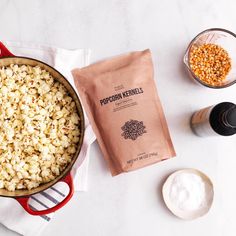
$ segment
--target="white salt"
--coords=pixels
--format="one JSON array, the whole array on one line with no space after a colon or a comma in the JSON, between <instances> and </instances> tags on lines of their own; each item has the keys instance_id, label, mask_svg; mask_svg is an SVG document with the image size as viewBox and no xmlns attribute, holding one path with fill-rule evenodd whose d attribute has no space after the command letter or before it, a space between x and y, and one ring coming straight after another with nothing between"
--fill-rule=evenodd
<instances>
[{"instance_id":1,"label":"white salt","mask_svg":"<svg viewBox=\"0 0 236 236\"><path fill-rule=\"evenodd\" d=\"M172 203L173 204L178 208L185 211L192 211L197 210L206 206L207 206L208 200L208 188L206 185L205 181L199 176L195 174L191 173L181 173L174 178L170 187L170 189L169 196Z\"/></svg>"}]
</instances>

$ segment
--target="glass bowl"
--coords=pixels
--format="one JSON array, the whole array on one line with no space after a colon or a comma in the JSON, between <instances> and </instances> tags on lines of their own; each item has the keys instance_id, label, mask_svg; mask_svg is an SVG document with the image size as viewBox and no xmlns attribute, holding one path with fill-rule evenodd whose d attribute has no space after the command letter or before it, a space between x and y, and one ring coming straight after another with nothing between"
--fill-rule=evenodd
<instances>
[{"instance_id":1,"label":"glass bowl","mask_svg":"<svg viewBox=\"0 0 236 236\"><path fill-rule=\"evenodd\" d=\"M218 28L212 28L204 31L198 34L190 43L186 51L184 58L184 63L190 73L190 76L196 81L200 84L209 88L214 88L216 89L228 87L232 85L236 82L236 34L233 33L227 30ZM191 49L194 47L198 47L204 44L209 44L209 43L218 45L225 49L228 53L231 59L231 69L224 81L217 85L211 85L206 83L197 77L192 70L189 62Z\"/></svg>"}]
</instances>

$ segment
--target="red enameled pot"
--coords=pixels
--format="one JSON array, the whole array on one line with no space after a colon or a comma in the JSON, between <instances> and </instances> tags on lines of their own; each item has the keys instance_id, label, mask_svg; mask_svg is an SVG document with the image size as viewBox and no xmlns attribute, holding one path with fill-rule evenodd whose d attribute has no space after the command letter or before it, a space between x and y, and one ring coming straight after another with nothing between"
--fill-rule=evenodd
<instances>
[{"instance_id":1,"label":"red enameled pot","mask_svg":"<svg viewBox=\"0 0 236 236\"><path fill-rule=\"evenodd\" d=\"M11 64L26 65L35 66L39 66L47 71L52 75L54 79L63 84L66 88L68 92L75 102L80 118L80 128L81 136L77 148L76 152L72 160L60 175L53 180L47 183L41 185L36 188L29 190L16 190L12 192L5 189L0 189L0 196L5 197L10 197L15 198L28 213L32 215L41 215L48 214L54 212L62 207L70 200L73 195L74 191L73 180L71 174L71 169L78 157L82 146L84 135L85 128L84 121L84 116L80 100L76 92L72 86L68 81L62 74L52 67L45 63L36 59L24 57L17 56L13 55L0 41L0 67L7 66ZM55 206L51 208L44 210L36 211L31 208L29 204L29 200L32 195L39 193L51 187L60 181L68 184L69 188L69 192L65 199Z\"/></svg>"}]
</instances>

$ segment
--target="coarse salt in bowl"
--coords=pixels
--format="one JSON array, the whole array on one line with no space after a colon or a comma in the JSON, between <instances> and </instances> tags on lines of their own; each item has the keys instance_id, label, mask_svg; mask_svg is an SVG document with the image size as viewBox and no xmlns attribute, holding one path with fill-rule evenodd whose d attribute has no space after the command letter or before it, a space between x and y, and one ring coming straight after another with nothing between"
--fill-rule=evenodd
<instances>
[{"instance_id":1,"label":"coarse salt in bowl","mask_svg":"<svg viewBox=\"0 0 236 236\"><path fill-rule=\"evenodd\" d=\"M171 212L178 217L186 220L190 220L195 219L204 215L208 212L212 204L214 194L213 185L210 179L206 175L199 171L195 169L184 169L175 172L168 177L163 186L162 192L165 203Z\"/></svg>"}]
</instances>

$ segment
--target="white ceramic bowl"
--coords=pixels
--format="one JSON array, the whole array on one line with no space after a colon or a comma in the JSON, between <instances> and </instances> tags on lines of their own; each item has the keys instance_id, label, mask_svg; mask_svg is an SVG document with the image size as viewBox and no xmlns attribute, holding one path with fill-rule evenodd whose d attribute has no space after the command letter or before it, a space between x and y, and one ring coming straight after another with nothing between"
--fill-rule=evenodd
<instances>
[{"instance_id":1,"label":"white ceramic bowl","mask_svg":"<svg viewBox=\"0 0 236 236\"><path fill-rule=\"evenodd\" d=\"M195 219L204 215L208 212L211 207L213 200L214 196L214 192L213 185L211 181L205 174L198 170L194 169L183 169L173 173L168 177L163 186L162 191L164 201L166 205L173 214L182 219L187 220L191 220ZM184 173L189 173L194 174L200 177L204 182L207 189L206 202L207 203L202 206L201 206L197 209L189 211L183 210L178 207L171 199L169 195L171 185L176 176L183 174Z\"/></svg>"}]
</instances>

